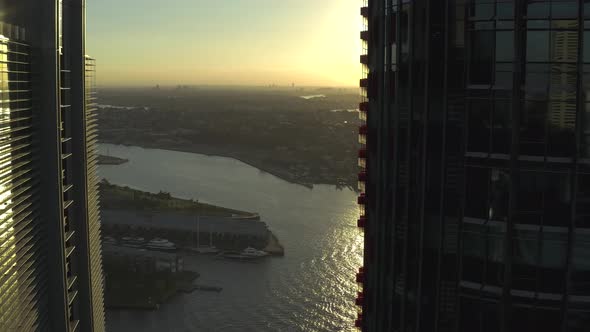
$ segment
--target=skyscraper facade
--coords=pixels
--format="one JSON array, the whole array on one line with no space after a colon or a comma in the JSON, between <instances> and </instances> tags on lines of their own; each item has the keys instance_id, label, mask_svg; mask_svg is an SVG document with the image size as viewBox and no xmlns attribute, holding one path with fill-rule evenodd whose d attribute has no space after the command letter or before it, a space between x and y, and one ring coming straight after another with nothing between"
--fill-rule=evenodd
<instances>
[{"instance_id":1,"label":"skyscraper facade","mask_svg":"<svg viewBox=\"0 0 590 332\"><path fill-rule=\"evenodd\" d=\"M85 0L0 0L0 140L0 310L0 331L104 331L103 287L97 190L94 109L94 60L85 56Z\"/></svg>"},{"instance_id":2,"label":"skyscraper facade","mask_svg":"<svg viewBox=\"0 0 590 332\"><path fill-rule=\"evenodd\" d=\"M359 315L355 325L364 331L466 331L473 332L544 331L590 331L590 19L590 1L437 0L367 0L360 11L366 25L360 36L363 42L363 66L361 116L360 140L363 146L359 154L361 192L359 225L365 232L365 259L357 277Z\"/></svg>"}]
</instances>

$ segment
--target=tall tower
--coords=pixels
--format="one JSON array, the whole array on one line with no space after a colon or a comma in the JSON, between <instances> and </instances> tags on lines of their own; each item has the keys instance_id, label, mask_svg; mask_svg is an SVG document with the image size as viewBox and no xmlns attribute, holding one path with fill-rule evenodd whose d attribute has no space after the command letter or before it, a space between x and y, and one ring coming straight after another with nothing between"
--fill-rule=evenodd
<instances>
[{"instance_id":1,"label":"tall tower","mask_svg":"<svg viewBox=\"0 0 590 332\"><path fill-rule=\"evenodd\" d=\"M365 144L359 155L362 170L359 175L361 216L358 223L365 231L365 259L357 276L359 315L355 325L363 331L454 332L587 331L590 326L590 126L588 110L590 78L590 10L585 1L367 0L360 11L367 24L360 36L364 43L362 90L364 99L359 108L365 123L360 129L361 141Z\"/></svg>"},{"instance_id":2,"label":"tall tower","mask_svg":"<svg viewBox=\"0 0 590 332\"><path fill-rule=\"evenodd\" d=\"M0 267L2 271L0 310L0 331L104 331L103 284L98 207L96 168L93 79L94 61L85 56L85 0L0 0L1 19L0 30L0 85L1 89L0 152Z\"/></svg>"}]
</instances>

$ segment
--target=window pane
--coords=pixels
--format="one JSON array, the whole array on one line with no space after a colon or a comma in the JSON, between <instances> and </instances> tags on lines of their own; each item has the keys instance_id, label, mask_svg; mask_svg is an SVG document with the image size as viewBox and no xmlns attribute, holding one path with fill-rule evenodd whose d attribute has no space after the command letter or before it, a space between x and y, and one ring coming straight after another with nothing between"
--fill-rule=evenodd
<instances>
[{"instance_id":1,"label":"window pane","mask_svg":"<svg viewBox=\"0 0 590 332\"><path fill-rule=\"evenodd\" d=\"M493 118L493 132L492 153L510 154L511 131L511 100L496 100L495 103Z\"/></svg>"},{"instance_id":2,"label":"window pane","mask_svg":"<svg viewBox=\"0 0 590 332\"><path fill-rule=\"evenodd\" d=\"M479 3L481 4L476 4L472 7L474 10L473 16L474 16L476 20L485 20L489 19L493 16L494 12L494 7L493 3Z\"/></svg>"},{"instance_id":3,"label":"window pane","mask_svg":"<svg viewBox=\"0 0 590 332\"><path fill-rule=\"evenodd\" d=\"M467 191L465 211L465 216L474 218L487 219L488 215L488 190L489 180L488 169L484 168L468 167L466 169L466 185Z\"/></svg>"},{"instance_id":4,"label":"window pane","mask_svg":"<svg viewBox=\"0 0 590 332\"><path fill-rule=\"evenodd\" d=\"M577 2L569 2L557 1L553 0L551 8L551 14L552 18L572 18L577 17L578 11L578 6Z\"/></svg>"},{"instance_id":5,"label":"window pane","mask_svg":"<svg viewBox=\"0 0 590 332\"><path fill-rule=\"evenodd\" d=\"M548 95L549 85L549 71L550 67L545 64L527 64L526 69L525 85L526 97L528 99L540 99L542 100L547 99Z\"/></svg>"},{"instance_id":6,"label":"window pane","mask_svg":"<svg viewBox=\"0 0 590 332\"><path fill-rule=\"evenodd\" d=\"M468 151L481 152L489 152L490 134L490 106L488 100L473 100L470 104L469 114L468 137Z\"/></svg>"},{"instance_id":7,"label":"window pane","mask_svg":"<svg viewBox=\"0 0 590 332\"><path fill-rule=\"evenodd\" d=\"M550 27L549 21L547 20L528 20L527 23L527 28L530 29L549 29Z\"/></svg>"},{"instance_id":8,"label":"window pane","mask_svg":"<svg viewBox=\"0 0 590 332\"><path fill-rule=\"evenodd\" d=\"M550 76L550 98L554 100L575 100L576 98L577 77L576 66L574 65L553 65L552 70Z\"/></svg>"},{"instance_id":9,"label":"window pane","mask_svg":"<svg viewBox=\"0 0 590 332\"><path fill-rule=\"evenodd\" d=\"M517 211L539 212L543 212L543 198L545 177L542 172L521 171L519 175L519 180L517 186Z\"/></svg>"},{"instance_id":10,"label":"window pane","mask_svg":"<svg viewBox=\"0 0 590 332\"><path fill-rule=\"evenodd\" d=\"M520 152L524 155L543 156L545 153L546 127L546 115L548 106L548 102L544 101L542 102L526 101L521 116Z\"/></svg>"},{"instance_id":11,"label":"window pane","mask_svg":"<svg viewBox=\"0 0 590 332\"><path fill-rule=\"evenodd\" d=\"M552 31L551 50L551 62L568 62L573 63L577 62L578 54L578 31Z\"/></svg>"},{"instance_id":12,"label":"window pane","mask_svg":"<svg viewBox=\"0 0 590 332\"><path fill-rule=\"evenodd\" d=\"M490 219L498 221L506 221L508 216L509 190L509 175L507 171L496 169L491 169L491 185L490 200L489 215Z\"/></svg>"},{"instance_id":13,"label":"window pane","mask_svg":"<svg viewBox=\"0 0 590 332\"><path fill-rule=\"evenodd\" d=\"M470 84L491 84L493 68L494 40L494 31L474 31L472 34L472 38L471 42L472 46L471 51L470 76Z\"/></svg>"},{"instance_id":14,"label":"window pane","mask_svg":"<svg viewBox=\"0 0 590 332\"><path fill-rule=\"evenodd\" d=\"M496 17L499 18L504 19L508 19L513 18L513 4L511 3L497 3L496 6Z\"/></svg>"},{"instance_id":15,"label":"window pane","mask_svg":"<svg viewBox=\"0 0 590 332\"><path fill-rule=\"evenodd\" d=\"M548 154L549 156L558 157L572 157L575 149L575 136L574 132L576 120L576 106L575 101L570 102L560 101L555 101L550 103L549 113L548 117L549 125Z\"/></svg>"},{"instance_id":16,"label":"window pane","mask_svg":"<svg viewBox=\"0 0 590 332\"><path fill-rule=\"evenodd\" d=\"M565 227L571 222L571 209L570 205L571 199L571 193L570 178L568 174L562 173L546 173L547 184L545 190L545 214L546 220L545 224L550 225Z\"/></svg>"},{"instance_id":17,"label":"window pane","mask_svg":"<svg viewBox=\"0 0 590 332\"><path fill-rule=\"evenodd\" d=\"M509 62L513 61L514 49L514 35L513 31L497 31L496 34L496 62Z\"/></svg>"},{"instance_id":18,"label":"window pane","mask_svg":"<svg viewBox=\"0 0 590 332\"><path fill-rule=\"evenodd\" d=\"M527 31L527 61L536 62L549 62L549 31Z\"/></svg>"},{"instance_id":19,"label":"window pane","mask_svg":"<svg viewBox=\"0 0 590 332\"><path fill-rule=\"evenodd\" d=\"M531 18L545 18L549 16L550 10L549 3L540 3L537 2L533 3L529 3L528 6L527 16Z\"/></svg>"}]
</instances>

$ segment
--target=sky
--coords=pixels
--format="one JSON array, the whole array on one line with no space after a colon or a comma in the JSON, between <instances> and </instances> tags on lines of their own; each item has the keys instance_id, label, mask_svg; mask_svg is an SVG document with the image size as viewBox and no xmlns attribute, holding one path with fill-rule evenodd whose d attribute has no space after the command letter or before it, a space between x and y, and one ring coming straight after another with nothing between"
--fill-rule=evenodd
<instances>
[{"instance_id":1,"label":"sky","mask_svg":"<svg viewBox=\"0 0 590 332\"><path fill-rule=\"evenodd\" d=\"M87 0L87 53L97 59L97 81L100 86L141 86L191 84L222 85L286 85L357 86L361 70L359 63L360 47L359 33L361 21L360 14L361 0Z\"/></svg>"}]
</instances>

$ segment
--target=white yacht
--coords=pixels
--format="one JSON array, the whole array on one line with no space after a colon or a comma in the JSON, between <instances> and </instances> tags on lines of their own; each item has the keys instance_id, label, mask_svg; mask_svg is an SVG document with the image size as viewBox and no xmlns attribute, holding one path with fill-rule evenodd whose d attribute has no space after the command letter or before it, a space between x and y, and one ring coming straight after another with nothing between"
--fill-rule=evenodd
<instances>
[{"instance_id":1,"label":"white yacht","mask_svg":"<svg viewBox=\"0 0 590 332\"><path fill-rule=\"evenodd\" d=\"M146 240L142 237L124 237L122 238L121 239L121 245L127 247L138 248L143 246Z\"/></svg>"},{"instance_id":2,"label":"white yacht","mask_svg":"<svg viewBox=\"0 0 590 332\"><path fill-rule=\"evenodd\" d=\"M247 248L243 250L240 254L244 256L251 257L265 257L269 255L269 253L265 251L259 250L256 249L251 247L247 247Z\"/></svg>"},{"instance_id":3,"label":"white yacht","mask_svg":"<svg viewBox=\"0 0 590 332\"><path fill-rule=\"evenodd\" d=\"M149 241L148 241L144 248L150 249L168 251L173 251L177 249L174 243L166 239L155 238Z\"/></svg>"}]
</instances>

